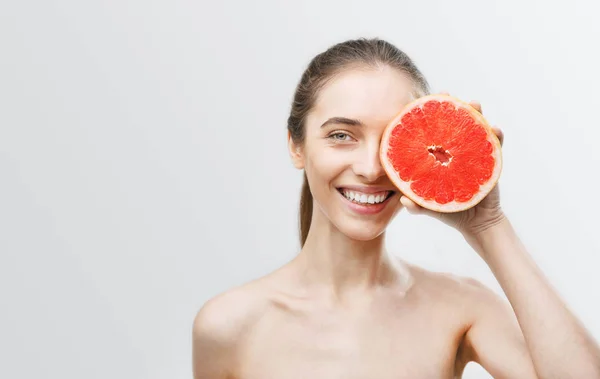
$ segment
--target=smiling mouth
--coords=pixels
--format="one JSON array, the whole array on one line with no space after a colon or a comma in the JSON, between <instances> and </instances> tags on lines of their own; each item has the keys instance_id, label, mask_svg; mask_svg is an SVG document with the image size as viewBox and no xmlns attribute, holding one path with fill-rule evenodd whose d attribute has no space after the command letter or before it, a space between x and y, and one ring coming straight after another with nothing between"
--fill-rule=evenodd
<instances>
[{"instance_id":1,"label":"smiling mouth","mask_svg":"<svg viewBox=\"0 0 600 379\"><path fill-rule=\"evenodd\" d=\"M365 206L373 205L377 205L385 202L395 194L395 191L383 191L369 194L343 188L337 188L338 192L348 200L354 203L359 204Z\"/></svg>"}]
</instances>

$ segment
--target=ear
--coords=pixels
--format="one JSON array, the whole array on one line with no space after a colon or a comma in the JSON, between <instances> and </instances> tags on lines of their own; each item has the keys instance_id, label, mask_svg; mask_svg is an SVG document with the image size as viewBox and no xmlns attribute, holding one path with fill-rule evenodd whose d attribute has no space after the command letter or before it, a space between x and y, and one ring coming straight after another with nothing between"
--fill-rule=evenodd
<instances>
[{"instance_id":1,"label":"ear","mask_svg":"<svg viewBox=\"0 0 600 379\"><path fill-rule=\"evenodd\" d=\"M304 154L301 146L298 146L293 140L289 131L288 132L288 147L291 159L296 169L304 169Z\"/></svg>"}]
</instances>

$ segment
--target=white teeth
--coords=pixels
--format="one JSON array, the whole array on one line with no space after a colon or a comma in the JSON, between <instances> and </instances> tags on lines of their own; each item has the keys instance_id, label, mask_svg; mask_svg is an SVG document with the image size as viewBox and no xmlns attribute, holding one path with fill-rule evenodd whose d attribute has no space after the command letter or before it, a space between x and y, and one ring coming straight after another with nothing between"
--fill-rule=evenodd
<instances>
[{"instance_id":1,"label":"white teeth","mask_svg":"<svg viewBox=\"0 0 600 379\"><path fill-rule=\"evenodd\" d=\"M380 203L386 200L389 191L375 195L373 194L366 194L348 190L343 190L343 195L348 199L358 203L367 204L375 204Z\"/></svg>"}]
</instances>

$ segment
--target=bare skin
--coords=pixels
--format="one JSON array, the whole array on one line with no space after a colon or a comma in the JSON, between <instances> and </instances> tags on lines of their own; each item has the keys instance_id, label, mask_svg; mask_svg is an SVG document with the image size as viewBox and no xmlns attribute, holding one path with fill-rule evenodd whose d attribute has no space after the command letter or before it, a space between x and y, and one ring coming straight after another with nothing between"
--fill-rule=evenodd
<instances>
[{"instance_id":1,"label":"bare skin","mask_svg":"<svg viewBox=\"0 0 600 379\"><path fill-rule=\"evenodd\" d=\"M391 277L366 290L341 299L330 293L310 289L299 276L300 262L293 262L273 274L213 299L205 306L202 323L212 337L196 349L204 355L196 356L197 378L242 378L246 379L293 378L459 378L467 362L476 360L473 349L465 335L478 318L493 314L496 332L506 338L505 344L495 347L503 356L496 372L498 378L535 378L524 342L509 308L492 293L475 281L446 274L432 273L411 265L399 268L387 268ZM220 319L227 313L233 318ZM494 373L493 364L487 368Z\"/></svg>"},{"instance_id":2,"label":"bare skin","mask_svg":"<svg viewBox=\"0 0 600 379\"><path fill-rule=\"evenodd\" d=\"M357 214L347 203L342 190L349 188L364 192L394 190L380 164L377 152L383 129L402 105L410 101L411 83L404 75L388 68L377 70L355 70L339 76L324 89L307 121L304 146L299 146L289 140L290 154L296 167L306 171L315 204L308 239L295 259L273 273L218 295L208 301L197 314L193 327L193 359L195 379L275 379L460 378L466 364L471 361L479 363L495 378L573 378L600 379L600 347L568 309L529 256L500 206L498 186L475 208L455 214L440 214L423 209L399 193L393 193L383 210L375 214ZM445 273L434 273L412 265L388 253L385 247L386 227L401 208L413 214L431 216L456 229L488 265L504 291L509 302L474 280ZM322 125L333 116L362 120L360 125ZM473 106L481 112L480 104L473 102ZM503 133L494 129L502 142Z\"/></svg>"}]
</instances>

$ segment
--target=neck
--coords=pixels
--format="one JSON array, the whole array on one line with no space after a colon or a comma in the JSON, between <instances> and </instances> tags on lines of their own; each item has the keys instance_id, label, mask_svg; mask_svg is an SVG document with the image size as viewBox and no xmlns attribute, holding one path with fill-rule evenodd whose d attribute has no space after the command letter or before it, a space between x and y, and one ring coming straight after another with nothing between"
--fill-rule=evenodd
<instances>
[{"instance_id":1,"label":"neck","mask_svg":"<svg viewBox=\"0 0 600 379\"><path fill-rule=\"evenodd\" d=\"M385 248L385 236L384 232L373 240L365 241L352 240L341 232L323 216L313 215L313 221L304 246L294 261L299 273L299 279L305 288L321 289L338 300L366 292L384 286L407 282L408 276L406 267L398 260L388 254Z\"/></svg>"}]
</instances>

